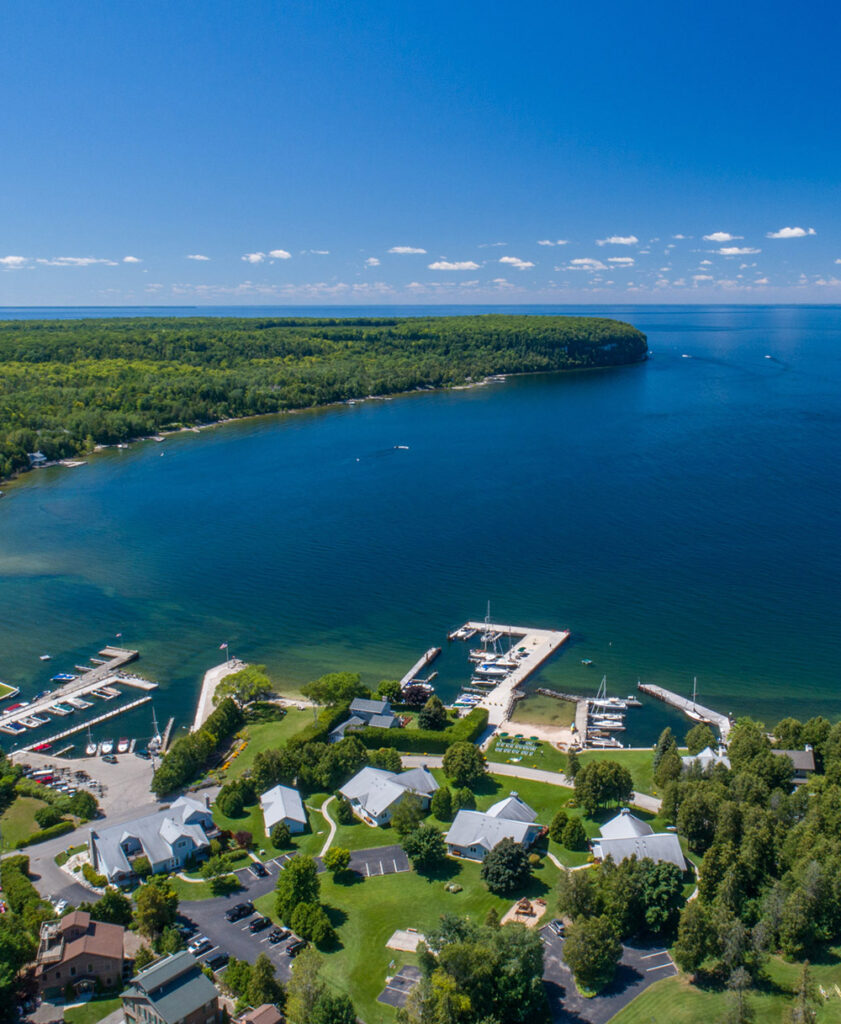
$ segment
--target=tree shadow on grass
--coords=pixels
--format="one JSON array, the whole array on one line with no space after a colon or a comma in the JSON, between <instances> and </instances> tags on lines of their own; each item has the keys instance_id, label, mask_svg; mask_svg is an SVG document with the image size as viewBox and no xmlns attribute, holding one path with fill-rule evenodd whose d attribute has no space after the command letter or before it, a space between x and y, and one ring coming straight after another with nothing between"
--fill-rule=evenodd
<instances>
[{"instance_id":1,"label":"tree shadow on grass","mask_svg":"<svg viewBox=\"0 0 841 1024\"><path fill-rule=\"evenodd\" d=\"M486 774L472 786L470 788L476 796L495 796L506 787L494 778Z\"/></svg>"},{"instance_id":2,"label":"tree shadow on grass","mask_svg":"<svg viewBox=\"0 0 841 1024\"><path fill-rule=\"evenodd\" d=\"M343 887L349 887L360 884L365 881L365 876L359 872L349 868L339 872L336 872L333 876L334 883Z\"/></svg>"}]
</instances>

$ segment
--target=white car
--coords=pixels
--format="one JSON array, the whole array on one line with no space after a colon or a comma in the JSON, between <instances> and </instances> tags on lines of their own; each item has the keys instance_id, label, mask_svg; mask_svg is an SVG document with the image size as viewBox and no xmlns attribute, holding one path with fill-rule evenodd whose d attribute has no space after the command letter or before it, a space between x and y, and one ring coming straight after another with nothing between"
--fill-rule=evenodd
<instances>
[{"instance_id":1,"label":"white car","mask_svg":"<svg viewBox=\"0 0 841 1024\"><path fill-rule=\"evenodd\" d=\"M63 899L59 899L53 904L55 912L60 915L64 912L68 905L67 900Z\"/></svg>"},{"instance_id":2,"label":"white car","mask_svg":"<svg viewBox=\"0 0 841 1024\"><path fill-rule=\"evenodd\" d=\"M203 936L197 936L189 945L187 948L188 952L195 956L199 955L212 948L213 945L207 937Z\"/></svg>"}]
</instances>

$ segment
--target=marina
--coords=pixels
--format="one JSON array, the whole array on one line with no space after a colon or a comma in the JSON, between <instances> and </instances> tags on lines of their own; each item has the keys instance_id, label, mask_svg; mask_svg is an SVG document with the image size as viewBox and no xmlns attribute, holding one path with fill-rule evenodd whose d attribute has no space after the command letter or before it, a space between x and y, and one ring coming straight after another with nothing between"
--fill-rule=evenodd
<instances>
[{"instance_id":1,"label":"marina","mask_svg":"<svg viewBox=\"0 0 841 1024\"><path fill-rule=\"evenodd\" d=\"M441 647L432 647L423 655L403 677L400 681L401 690L413 685L429 685L429 679L422 679L418 678L418 673L429 667L441 653Z\"/></svg>"},{"instance_id":2,"label":"marina","mask_svg":"<svg viewBox=\"0 0 841 1024\"><path fill-rule=\"evenodd\" d=\"M46 750L56 742L92 727L143 705L152 700L151 696L147 694L120 707L113 709L83 723L79 723L34 744L20 748L21 753L27 752L31 750ZM100 753L112 753L114 746L113 741L107 740L100 743Z\"/></svg>"}]
</instances>

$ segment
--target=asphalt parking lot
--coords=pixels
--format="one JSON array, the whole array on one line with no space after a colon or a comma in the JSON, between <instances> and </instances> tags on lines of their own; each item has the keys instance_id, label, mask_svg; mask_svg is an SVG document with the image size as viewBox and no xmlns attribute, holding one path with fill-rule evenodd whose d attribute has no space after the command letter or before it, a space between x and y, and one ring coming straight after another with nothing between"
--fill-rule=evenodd
<instances>
[{"instance_id":1,"label":"asphalt parking lot","mask_svg":"<svg viewBox=\"0 0 841 1024\"><path fill-rule=\"evenodd\" d=\"M405 853L399 845L394 845L352 852L349 869L365 877L410 871L410 865Z\"/></svg>"},{"instance_id":2,"label":"asphalt parking lot","mask_svg":"<svg viewBox=\"0 0 841 1024\"><path fill-rule=\"evenodd\" d=\"M419 968L413 965L404 965L387 983L382 993L377 997L377 1001L400 1009L405 1006L410 992L421 978L421 972Z\"/></svg>"},{"instance_id":3,"label":"asphalt parking lot","mask_svg":"<svg viewBox=\"0 0 841 1024\"><path fill-rule=\"evenodd\" d=\"M559 1024L605 1024L653 982L677 973L668 951L658 946L644 946L624 945L622 957L613 984L599 995L588 999L579 995L570 972L562 958L563 941L545 927L540 930L544 945L544 980L553 1020Z\"/></svg>"}]
</instances>

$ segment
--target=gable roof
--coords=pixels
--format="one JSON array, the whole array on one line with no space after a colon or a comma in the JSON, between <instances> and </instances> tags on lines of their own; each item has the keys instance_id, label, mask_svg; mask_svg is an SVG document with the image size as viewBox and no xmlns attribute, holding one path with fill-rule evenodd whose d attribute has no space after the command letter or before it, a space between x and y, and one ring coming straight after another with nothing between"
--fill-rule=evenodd
<instances>
[{"instance_id":1,"label":"gable roof","mask_svg":"<svg viewBox=\"0 0 841 1024\"><path fill-rule=\"evenodd\" d=\"M639 859L649 858L657 863L666 862L674 864L682 871L686 870L686 864L677 835L673 833L651 833L653 834L624 838L604 838L593 841L593 854L598 859L604 859L610 855L616 863L634 855Z\"/></svg>"},{"instance_id":2,"label":"gable roof","mask_svg":"<svg viewBox=\"0 0 841 1024\"><path fill-rule=\"evenodd\" d=\"M793 764L796 771L815 771L815 765L814 754L812 749L798 750L794 750L772 749L772 754L779 756L785 756L789 757Z\"/></svg>"},{"instance_id":3,"label":"gable roof","mask_svg":"<svg viewBox=\"0 0 841 1024\"><path fill-rule=\"evenodd\" d=\"M280 1024L282 1017L276 1007L272 1004L263 1004L242 1014L238 1019L242 1024Z\"/></svg>"},{"instance_id":4,"label":"gable roof","mask_svg":"<svg viewBox=\"0 0 841 1024\"><path fill-rule=\"evenodd\" d=\"M404 770L396 776L399 784L415 793L423 795L432 795L439 787L438 782L429 770L424 766Z\"/></svg>"},{"instance_id":5,"label":"gable roof","mask_svg":"<svg viewBox=\"0 0 841 1024\"><path fill-rule=\"evenodd\" d=\"M438 789L438 783L426 768L412 769L398 774L366 766L339 789L341 794L350 800L356 800L372 817L377 817L407 792L427 796Z\"/></svg>"},{"instance_id":6,"label":"gable roof","mask_svg":"<svg viewBox=\"0 0 841 1024\"><path fill-rule=\"evenodd\" d=\"M704 769L716 764L721 764L730 769L731 764L729 759L723 751L715 751L708 746L695 755L683 756L681 759L683 764L688 767L697 762Z\"/></svg>"},{"instance_id":7,"label":"gable roof","mask_svg":"<svg viewBox=\"0 0 841 1024\"><path fill-rule=\"evenodd\" d=\"M209 844L202 824L194 820L199 811L210 820L210 811L195 801L179 798L167 809L99 831L91 830L91 837L101 864L98 869L110 876L118 872L131 873L131 865L121 845L126 840L133 839L138 842L152 865L170 859L172 855L172 844L182 838L190 839L198 849ZM184 822L185 817L194 823Z\"/></svg>"},{"instance_id":8,"label":"gable roof","mask_svg":"<svg viewBox=\"0 0 841 1024\"><path fill-rule=\"evenodd\" d=\"M350 714L383 715L392 713L390 705L387 700L378 700L355 698L350 705Z\"/></svg>"},{"instance_id":9,"label":"gable roof","mask_svg":"<svg viewBox=\"0 0 841 1024\"><path fill-rule=\"evenodd\" d=\"M280 821L290 820L307 825L307 818L300 795L296 789L281 785L277 785L260 796L260 802L263 813L265 825L268 830Z\"/></svg>"},{"instance_id":10,"label":"gable roof","mask_svg":"<svg viewBox=\"0 0 841 1024\"><path fill-rule=\"evenodd\" d=\"M202 972L198 963L190 953L183 951L167 957L146 969L132 979L130 986L123 994L123 999L144 998L153 1004L156 1012L167 1024L173 1024L216 998L218 994L214 985Z\"/></svg>"},{"instance_id":11,"label":"gable roof","mask_svg":"<svg viewBox=\"0 0 841 1024\"><path fill-rule=\"evenodd\" d=\"M86 930L89 926L91 921L91 917L89 913L81 910L75 910L61 918L59 925L60 931L65 932L74 927L78 927Z\"/></svg>"},{"instance_id":12,"label":"gable roof","mask_svg":"<svg viewBox=\"0 0 841 1024\"><path fill-rule=\"evenodd\" d=\"M490 852L503 838L509 838L519 843L524 843L534 825L530 822L517 820L476 811L460 810L457 814L444 839L448 844L463 847L479 846Z\"/></svg>"},{"instance_id":13,"label":"gable roof","mask_svg":"<svg viewBox=\"0 0 841 1024\"><path fill-rule=\"evenodd\" d=\"M622 808L619 814L599 828L600 834L604 839L630 839L652 835L654 831L652 827L632 814L628 808Z\"/></svg>"}]
</instances>

